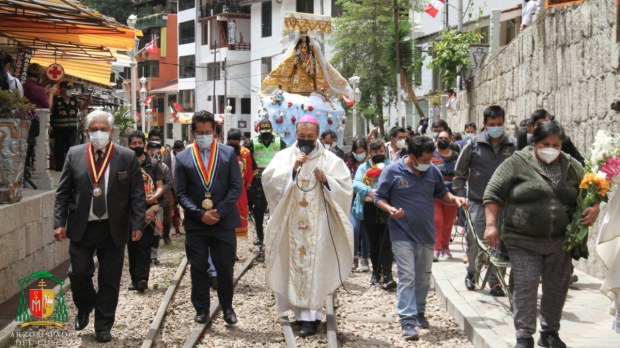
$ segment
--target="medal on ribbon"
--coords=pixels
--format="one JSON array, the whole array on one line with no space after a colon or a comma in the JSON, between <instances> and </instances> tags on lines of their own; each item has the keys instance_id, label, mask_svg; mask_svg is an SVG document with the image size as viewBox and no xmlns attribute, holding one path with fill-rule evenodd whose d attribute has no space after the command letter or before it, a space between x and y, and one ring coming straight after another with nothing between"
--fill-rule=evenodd
<instances>
[{"instance_id":1,"label":"medal on ribbon","mask_svg":"<svg viewBox=\"0 0 620 348\"><path fill-rule=\"evenodd\" d=\"M209 160L206 166L200 153L200 149L195 141L191 147L192 151L192 157L197 174L205 191L205 198L202 202L202 208L207 211L213 208L214 205L211 199L211 191L217 172L219 165L219 146L217 141L213 141L210 154Z\"/></svg>"},{"instance_id":2,"label":"medal on ribbon","mask_svg":"<svg viewBox=\"0 0 620 348\"><path fill-rule=\"evenodd\" d=\"M88 144L87 149L87 154L89 171L91 179L93 186L93 191L92 193L94 197L98 197L102 195L103 192L101 187L99 185L109 165L111 157L114 151L114 146L113 142L110 142L107 147L104 157L101 163L97 165L93 148L91 143Z\"/></svg>"}]
</instances>

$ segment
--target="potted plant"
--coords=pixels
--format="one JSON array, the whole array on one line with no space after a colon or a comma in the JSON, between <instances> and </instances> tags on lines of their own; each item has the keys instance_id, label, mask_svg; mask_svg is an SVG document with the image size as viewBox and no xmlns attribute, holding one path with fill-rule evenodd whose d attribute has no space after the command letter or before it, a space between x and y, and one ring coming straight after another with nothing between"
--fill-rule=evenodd
<instances>
[{"instance_id":1,"label":"potted plant","mask_svg":"<svg viewBox=\"0 0 620 348\"><path fill-rule=\"evenodd\" d=\"M27 99L19 96L12 91L0 90L0 203L14 203L20 201L22 197L23 181L24 170L28 145L27 141L30 123L30 119L35 106L29 103Z\"/></svg>"},{"instance_id":2,"label":"potted plant","mask_svg":"<svg viewBox=\"0 0 620 348\"><path fill-rule=\"evenodd\" d=\"M130 115L128 106L124 106L112 111L114 118L115 127L119 138L118 139L119 144L124 146L128 146L126 137L131 131L134 128L135 122Z\"/></svg>"}]
</instances>

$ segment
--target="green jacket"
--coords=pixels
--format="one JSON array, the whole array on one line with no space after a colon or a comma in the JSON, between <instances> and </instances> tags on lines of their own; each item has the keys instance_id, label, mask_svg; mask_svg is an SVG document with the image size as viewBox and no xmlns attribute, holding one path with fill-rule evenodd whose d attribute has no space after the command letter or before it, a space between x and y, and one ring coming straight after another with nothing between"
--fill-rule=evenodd
<instances>
[{"instance_id":1,"label":"green jacket","mask_svg":"<svg viewBox=\"0 0 620 348\"><path fill-rule=\"evenodd\" d=\"M557 238L563 238L567 227L576 208L576 201L579 191L579 185L584 173L580 163L564 152L560 154L562 177L555 190L552 189L550 179L544 174L532 152L532 146L527 146L503 162L494 173L485 191L483 200L484 204L497 203L503 208L503 239L526 239L535 240Z\"/></svg>"}]
</instances>

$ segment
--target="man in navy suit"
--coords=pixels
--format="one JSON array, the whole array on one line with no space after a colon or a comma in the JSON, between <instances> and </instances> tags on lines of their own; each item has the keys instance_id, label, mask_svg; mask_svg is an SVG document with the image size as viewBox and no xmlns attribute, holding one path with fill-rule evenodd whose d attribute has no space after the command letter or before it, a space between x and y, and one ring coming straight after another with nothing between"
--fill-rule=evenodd
<instances>
[{"instance_id":1,"label":"man in navy suit","mask_svg":"<svg viewBox=\"0 0 620 348\"><path fill-rule=\"evenodd\" d=\"M235 228L241 223L236 204L243 188L242 179L235 152L232 147L218 143L214 135L216 123L212 114L206 111L199 111L193 116L191 126L195 142L177 155L174 173L175 188L177 200L185 211L186 254L191 267L192 292L190 297L197 313L195 321L199 323L206 323L210 307L208 262L210 250L212 260L217 270L218 298L223 310L224 319L230 326L238 322L232 306L233 288L233 270L236 252L236 243Z\"/></svg>"}]
</instances>

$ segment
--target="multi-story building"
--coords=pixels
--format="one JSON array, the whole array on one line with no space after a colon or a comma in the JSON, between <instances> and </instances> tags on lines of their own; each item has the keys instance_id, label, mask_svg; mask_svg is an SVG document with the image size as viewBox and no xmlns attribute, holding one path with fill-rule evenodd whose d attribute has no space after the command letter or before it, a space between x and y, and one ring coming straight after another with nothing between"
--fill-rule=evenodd
<instances>
[{"instance_id":1,"label":"multi-story building","mask_svg":"<svg viewBox=\"0 0 620 348\"><path fill-rule=\"evenodd\" d=\"M178 0L179 61L178 102L185 111L207 110L217 115L225 115L226 107L230 105L229 127L239 129L249 137L259 106L259 96L262 80L280 60L283 52L292 44L287 39L282 40L284 16L286 12L300 12L333 15L341 12L332 0L288 0L272 1L250 0ZM183 125L178 138L175 127L175 138L190 140L189 126ZM324 48L329 58L329 47Z\"/></svg>"}]
</instances>

